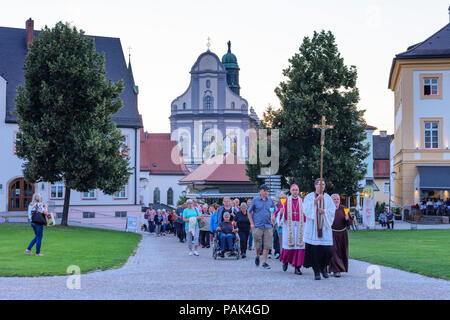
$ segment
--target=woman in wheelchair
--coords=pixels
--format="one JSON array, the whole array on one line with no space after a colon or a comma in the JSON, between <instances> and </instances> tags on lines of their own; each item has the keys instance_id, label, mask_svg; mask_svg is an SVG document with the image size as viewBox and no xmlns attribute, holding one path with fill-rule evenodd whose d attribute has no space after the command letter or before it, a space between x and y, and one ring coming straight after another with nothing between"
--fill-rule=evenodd
<instances>
[{"instance_id":1,"label":"woman in wheelchair","mask_svg":"<svg viewBox=\"0 0 450 320\"><path fill-rule=\"evenodd\" d=\"M231 251L230 256L234 255L233 248L233 242L236 238L235 234L234 233L238 232L238 228L234 229L232 224L230 221L230 215L227 211L223 217L224 219L219 225L217 228L217 236L219 237L221 246L221 251L219 255L223 258L226 250L227 249Z\"/></svg>"}]
</instances>

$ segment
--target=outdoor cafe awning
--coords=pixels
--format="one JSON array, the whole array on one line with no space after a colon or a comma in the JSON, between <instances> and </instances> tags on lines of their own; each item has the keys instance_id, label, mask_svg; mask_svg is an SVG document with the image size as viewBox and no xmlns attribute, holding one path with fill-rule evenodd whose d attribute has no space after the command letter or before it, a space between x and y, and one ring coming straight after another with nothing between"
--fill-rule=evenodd
<instances>
[{"instance_id":1,"label":"outdoor cafe awning","mask_svg":"<svg viewBox=\"0 0 450 320\"><path fill-rule=\"evenodd\" d=\"M417 166L419 171L420 179L420 189L437 190L450 190L450 166Z\"/></svg>"}]
</instances>

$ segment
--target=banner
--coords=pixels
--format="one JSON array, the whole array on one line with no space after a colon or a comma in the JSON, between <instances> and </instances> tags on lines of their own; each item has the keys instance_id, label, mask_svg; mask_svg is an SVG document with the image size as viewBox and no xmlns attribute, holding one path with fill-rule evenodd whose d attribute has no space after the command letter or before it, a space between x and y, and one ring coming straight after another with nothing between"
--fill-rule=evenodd
<instances>
[{"instance_id":1,"label":"banner","mask_svg":"<svg viewBox=\"0 0 450 320\"><path fill-rule=\"evenodd\" d=\"M374 190L373 186L366 186L363 191L364 198L363 205L363 209L362 213L363 223L366 228L371 228L371 229L375 228L375 220L374 199Z\"/></svg>"},{"instance_id":2,"label":"banner","mask_svg":"<svg viewBox=\"0 0 450 320\"><path fill-rule=\"evenodd\" d=\"M126 231L132 231L136 232L138 231L137 227L137 223L138 217L136 216L128 216L127 218Z\"/></svg>"}]
</instances>

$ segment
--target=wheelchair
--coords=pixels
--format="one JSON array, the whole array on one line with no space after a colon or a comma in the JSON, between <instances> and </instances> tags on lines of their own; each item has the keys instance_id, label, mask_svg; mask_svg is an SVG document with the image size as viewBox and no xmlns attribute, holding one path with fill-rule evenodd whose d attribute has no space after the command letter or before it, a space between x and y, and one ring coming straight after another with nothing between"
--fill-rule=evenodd
<instances>
[{"instance_id":1,"label":"wheelchair","mask_svg":"<svg viewBox=\"0 0 450 320\"><path fill-rule=\"evenodd\" d=\"M234 258L238 261L241 257L240 243L240 239L239 236L237 232L234 233L235 236L233 240L233 246L232 250L228 250L225 251L225 255L223 259L227 257ZM220 235L222 232L216 230L215 234L214 235L214 239L213 250L212 255L215 260L220 256L221 250ZM230 257L229 253L234 253Z\"/></svg>"}]
</instances>

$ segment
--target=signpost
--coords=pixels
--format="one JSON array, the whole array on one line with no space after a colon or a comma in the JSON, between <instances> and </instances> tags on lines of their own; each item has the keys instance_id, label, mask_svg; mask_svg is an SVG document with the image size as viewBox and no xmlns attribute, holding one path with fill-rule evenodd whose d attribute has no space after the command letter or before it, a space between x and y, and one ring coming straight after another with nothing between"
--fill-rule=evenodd
<instances>
[{"instance_id":1,"label":"signpost","mask_svg":"<svg viewBox=\"0 0 450 320\"><path fill-rule=\"evenodd\" d=\"M127 232L134 231L132 232L137 232L137 223L138 217L136 216L127 216L126 229Z\"/></svg>"}]
</instances>

